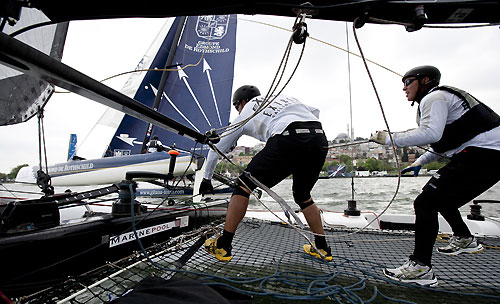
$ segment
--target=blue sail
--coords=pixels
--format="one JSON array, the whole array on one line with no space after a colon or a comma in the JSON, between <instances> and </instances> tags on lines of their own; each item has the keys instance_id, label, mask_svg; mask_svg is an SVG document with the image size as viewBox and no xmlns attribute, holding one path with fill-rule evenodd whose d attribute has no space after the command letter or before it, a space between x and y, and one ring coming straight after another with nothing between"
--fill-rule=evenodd
<instances>
[{"instance_id":1,"label":"blue sail","mask_svg":"<svg viewBox=\"0 0 500 304\"><path fill-rule=\"evenodd\" d=\"M68 153L67 160L71 160L75 155L76 152L77 136L76 134L70 134L70 137L68 149Z\"/></svg>"},{"instance_id":2,"label":"blue sail","mask_svg":"<svg viewBox=\"0 0 500 304\"><path fill-rule=\"evenodd\" d=\"M237 15L212 15L210 16L191 16L186 18L184 29L173 58L172 64L177 65L176 70L169 72L159 105L157 110L182 124L203 133L211 129L217 129L228 125L231 106L231 96L234 73L234 62L235 56ZM155 127L149 129L148 124L130 116L125 115L107 149L106 156L112 156L145 153L142 149L144 141L156 134L164 145L171 146L190 151L196 146L192 140L171 132ZM157 94L162 73L157 71L150 71L146 75L135 95L134 99L152 108ZM175 21L151 64L150 69L163 69L168 56L180 20L178 16ZM200 144L195 149L200 152Z\"/></svg>"}]
</instances>

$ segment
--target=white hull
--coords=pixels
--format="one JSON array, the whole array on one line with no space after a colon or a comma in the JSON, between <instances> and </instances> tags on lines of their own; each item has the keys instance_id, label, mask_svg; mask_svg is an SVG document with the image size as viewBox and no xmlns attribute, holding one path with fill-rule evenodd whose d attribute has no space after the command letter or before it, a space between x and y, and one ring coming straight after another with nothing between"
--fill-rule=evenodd
<instances>
[{"instance_id":1,"label":"white hull","mask_svg":"<svg viewBox=\"0 0 500 304\"><path fill-rule=\"evenodd\" d=\"M53 175L50 170L49 166L49 175L51 175L51 181L53 186L81 186L111 184L117 183L125 179L126 173L130 171L141 171L164 174L168 174L170 159L161 159L152 161L100 168L87 170L73 170L67 174ZM184 156L177 158L173 175L178 176L185 174L193 174L197 167L196 163L191 162L191 156ZM16 178L16 182L32 183L36 183L36 173L38 167L29 168L25 167L20 170ZM78 161L65 163L68 164L79 165Z\"/></svg>"}]
</instances>

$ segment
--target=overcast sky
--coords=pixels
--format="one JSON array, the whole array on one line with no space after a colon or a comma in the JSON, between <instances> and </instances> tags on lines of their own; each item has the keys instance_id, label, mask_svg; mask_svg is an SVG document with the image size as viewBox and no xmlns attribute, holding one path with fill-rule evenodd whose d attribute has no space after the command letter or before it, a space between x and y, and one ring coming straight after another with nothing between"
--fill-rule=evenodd
<instances>
[{"instance_id":1,"label":"overcast sky","mask_svg":"<svg viewBox=\"0 0 500 304\"><path fill-rule=\"evenodd\" d=\"M356 31L364 53L367 58L400 74L415 66L428 64L437 66L443 74L441 83L458 87L467 91L500 113L500 86L498 82L500 70L500 31L498 27L471 29L424 29L410 34L400 25L368 25ZM340 133L346 133L350 119L350 100L352 100L352 118L355 137L368 137L373 131L386 129L378 102L362 62L358 57L351 56L349 74L347 53L321 42L309 38L301 63L296 74L284 92L320 109L320 117L328 138L333 139ZM166 19L122 19L99 21L75 21L70 24L63 58L63 62L98 80L126 71L133 70L148 48ZM281 17L240 15L238 24L236 62L233 90L244 84L252 84L258 86L262 92L266 92L273 79L290 36L290 32L249 21L253 20L291 29L294 19ZM90 131L106 108L102 105L74 94L55 94L46 106L45 119L45 128L48 160L49 164L65 161L70 133L77 133L80 142ZM392 132L416 127L415 117L416 111L405 98L400 76L372 64L368 64ZM35 118L26 123L0 128L0 172L8 173L15 166L25 163L35 166L38 162L37 122ZM310 37L347 49L346 23L317 20L307 20ZM119 91L129 76L122 76L107 82L112 87ZM359 55L352 33L352 23L347 23L351 51ZM79 155L86 158L99 157L105 147L96 147L89 155ZM295 66L301 46L295 46L289 65ZM239 145L254 145L258 141L241 138ZM349 76L351 80L351 90L349 90Z\"/></svg>"}]
</instances>

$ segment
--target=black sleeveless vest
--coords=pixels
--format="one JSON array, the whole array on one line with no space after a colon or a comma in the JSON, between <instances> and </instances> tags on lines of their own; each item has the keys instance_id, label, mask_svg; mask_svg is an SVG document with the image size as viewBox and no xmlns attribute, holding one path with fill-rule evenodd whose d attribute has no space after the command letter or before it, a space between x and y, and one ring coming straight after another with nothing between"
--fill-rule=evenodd
<instances>
[{"instance_id":1,"label":"black sleeveless vest","mask_svg":"<svg viewBox=\"0 0 500 304\"><path fill-rule=\"evenodd\" d=\"M462 115L461 117L445 126L442 137L438 142L431 144L431 146L435 152L442 153L458 147L481 133L488 131L500 125L500 116L497 114L487 106L465 91L449 86L438 86L429 91L429 93L438 90L446 91L455 95L463 100L462 107L469 110Z\"/></svg>"}]
</instances>

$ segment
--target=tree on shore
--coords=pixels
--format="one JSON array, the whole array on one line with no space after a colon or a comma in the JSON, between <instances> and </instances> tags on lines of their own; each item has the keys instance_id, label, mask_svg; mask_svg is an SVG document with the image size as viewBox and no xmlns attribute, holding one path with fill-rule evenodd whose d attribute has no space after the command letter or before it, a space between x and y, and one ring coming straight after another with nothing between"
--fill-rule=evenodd
<instances>
[{"instance_id":1,"label":"tree on shore","mask_svg":"<svg viewBox=\"0 0 500 304\"><path fill-rule=\"evenodd\" d=\"M361 171L362 169L368 171L372 172L373 171L387 171L389 172L394 170L395 168L386 161L380 160L373 158L369 158L367 159L358 161L357 167L359 167L357 169Z\"/></svg>"},{"instance_id":2,"label":"tree on shore","mask_svg":"<svg viewBox=\"0 0 500 304\"><path fill-rule=\"evenodd\" d=\"M17 166L10 171L11 172L5 175L8 179L12 180L15 179L18 173L21 168L29 166L27 165L29 164L25 164ZM5 178L1 176L0 174L0 178Z\"/></svg>"}]
</instances>

